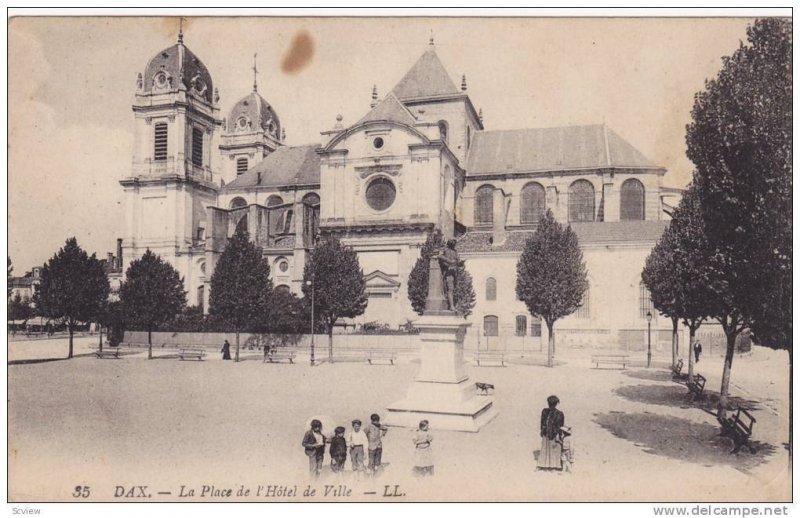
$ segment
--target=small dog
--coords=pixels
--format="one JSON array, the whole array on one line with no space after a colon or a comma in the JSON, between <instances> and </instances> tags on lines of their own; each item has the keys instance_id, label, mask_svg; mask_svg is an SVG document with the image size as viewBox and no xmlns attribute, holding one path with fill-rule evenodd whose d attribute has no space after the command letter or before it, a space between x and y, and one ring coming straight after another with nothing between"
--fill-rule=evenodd
<instances>
[{"instance_id":1,"label":"small dog","mask_svg":"<svg viewBox=\"0 0 800 518\"><path fill-rule=\"evenodd\" d=\"M492 384L487 383L483 382L476 382L475 384L477 389L481 395L488 395L490 390L493 392L494 388L494 385Z\"/></svg>"}]
</instances>

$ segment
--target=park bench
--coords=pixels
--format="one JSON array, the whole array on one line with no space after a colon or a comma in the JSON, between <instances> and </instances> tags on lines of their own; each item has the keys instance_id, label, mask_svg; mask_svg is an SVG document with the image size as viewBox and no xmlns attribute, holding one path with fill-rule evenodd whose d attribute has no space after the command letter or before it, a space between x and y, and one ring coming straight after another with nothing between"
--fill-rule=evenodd
<instances>
[{"instance_id":1,"label":"park bench","mask_svg":"<svg viewBox=\"0 0 800 518\"><path fill-rule=\"evenodd\" d=\"M98 350L94 353L98 359L115 358L120 359L120 350L117 346L117 348L102 350Z\"/></svg>"},{"instance_id":2,"label":"park bench","mask_svg":"<svg viewBox=\"0 0 800 518\"><path fill-rule=\"evenodd\" d=\"M278 363L282 361L287 361L291 364L293 364L296 357L296 352L291 350L283 349L275 349L268 354L264 356L264 362L274 363Z\"/></svg>"},{"instance_id":3,"label":"park bench","mask_svg":"<svg viewBox=\"0 0 800 518\"><path fill-rule=\"evenodd\" d=\"M476 382L475 385L477 390L480 395L489 395L490 391L494 392L494 385L489 383L483 382Z\"/></svg>"},{"instance_id":4,"label":"park bench","mask_svg":"<svg viewBox=\"0 0 800 518\"><path fill-rule=\"evenodd\" d=\"M605 355L593 355L591 358L591 362L597 370L601 364L608 365L619 365L623 370L627 367L625 366L630 363L628 355L616 354L609 354Z\"/></svg>"},{"instance_id":5,"label":"park bench","mask_svg":"<svg viewBox=\"0 0 800 518\"><path fill-rule=\"evenodd\" d=\"M371 365L375 362L388 362L393 366L396 359L396 353L392 351L380 350L369 350L367 356L367 362Z\"/></svg>"},{"instance_id":6,"label":"park bench","mask_svg":"<svg viewBox=\"0 0 800 518\"><path fill-rule=\"evenodd\" d=\"M197 347L186 347L179 350L179 354L180 360L192 359L196 359L202 361L206 354L204 349Z\"/></svg>"},{"instance_id":7,"label":"park bench","mask_svg":"<svg viewBox=\"0 0 800 518\"><path fill-rule=\"evenodd\" d=\"M485 367L487 364L493 363L496 365L505 366L505 354L501 352L476 351L473 356L474 362L475 360L477 366L482 366L482 361Z\"/></svg>"},{"instance_id":8,"label":"park bench","mask_svg":"<svg viewBox=\"0 0 800 518\"><path fill-rule=\"evenodd\" d=\"M683 359L678 359L677 364L672 367L673 378L676 379L680 379L682 376L682 371L684 364Z\"/></svg>"},{"instance_id":9,"label":"park bench","mask_svg":"<svg viewBox=\"0 0 800 518\"><path fill-rule=\"evenodd\" d=\"M737 412L728 418L717 418L723 430L722 434L731 438L734 444L734 448L730 453L734 454L738 452L742 446L746 446L753 455L756 449L750 443L750 439L752 435L752 430L756 420L747 410L737 406Z\"/></svg>"},{"instance_id":10,"label":"park bench","mask_svg":"<svg viewBox=\"0 0 800 518\"><path fill-rule=\"evenodd\" d=\"M706 384L706 378L698 373L694 378L687 381L687 386L690 394L694 394L694 398L698 399L702 398L705 384Z\"/></svg>"}]
</instances>

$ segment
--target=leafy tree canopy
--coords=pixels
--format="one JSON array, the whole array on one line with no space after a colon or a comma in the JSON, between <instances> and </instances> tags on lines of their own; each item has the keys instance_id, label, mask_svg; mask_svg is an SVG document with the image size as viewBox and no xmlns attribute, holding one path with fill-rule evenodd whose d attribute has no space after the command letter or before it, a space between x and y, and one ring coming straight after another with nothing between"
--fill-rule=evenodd
<instances>
[{"instance_id":1,"label":"leafy tree canopy","mask_svg":"<svg viewBox=\"0 0 800 518\"><path fill-rule=\"evenodd\" d=\"M142 327L149 331L175 318L182 310L186 304L186 293L183 287L183 281L173 266L148 249L141 258L131 262L126 272L126 278L120 288L120 301L124 309L126 324Z\"/></svg>"}]
</instances>

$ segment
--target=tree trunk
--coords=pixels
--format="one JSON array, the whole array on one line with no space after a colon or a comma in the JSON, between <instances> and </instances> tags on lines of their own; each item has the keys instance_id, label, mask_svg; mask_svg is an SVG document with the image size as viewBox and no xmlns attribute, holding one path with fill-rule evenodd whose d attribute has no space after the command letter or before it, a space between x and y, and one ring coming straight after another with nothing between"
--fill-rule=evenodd
<instances>
[{"instance_id":1,"label":"tree trunk","mask_svg":"<svg viewBox=\"0 0 800 518\"><path fill-rule=\"evenodd\" d=\"M694 375L694 357L692 349L693 345L695 341L696 328L692 326L689 326L690 333L689 337L688 354L688 379L691 381Z\"/></svg>"},{"instance_id":2,"label":"tree trunk","mask_svg":"<svg viewBox=\"0 0 800 518\"><path fill-rule=\"evenodd\" d=\"M150 328L148 328L148 329L148 359L152 359L152 336L151 338L152 332Z\"/></svg>"},{"instance_id":3,"label":"tree trunk","mask_svg":"<svg viewBox=\"0 0 800 518\"><path fill-rule=\"evenodd\" d=\"M673 316L672 321L673 328L672 329L672 367L676 367L675 366L677 362L678 350L678 319Z\"/></svg>"},{"instance_id":4,"label":"tree trunk","mask_svg":"<svg viewBox=\"0 0 800 518\"><path fill-rule=\"evenodd\" d=\"M72 323L68 323L69 340L68 351L68 359L74 358L73 357L73 331L74 333L73 325Z\"/></svg>"},{"instance_id":5,"label":"tree trunk","mask_svg":"<svg viewBox=\"0 0 800 518\"><path fill-rule=\"evenodd\" d=\"M235 332L236 336L236 343L235 358L234 362L239 362L239 358L240 358L239 354L240 348L240 332L238 328L237 328Z\"/></svg>"},{"instance_id":6,"label":"tree trunk","mask_svg":"<svg viewBox=\"0 0 800 518\"><path fill-rule=\"evenodd\" d=\"M333 331L333 324L328 325L328 358L330 363L334 363L333 356L333 337L332 339Z\"/></svg>"},{"instance_id":7,"label":"tree trunk","mask_svg":"<svg viewBox=\"0 0 800 518\"><path fill-rule=\"evenodd\" d=\"M553 328L554 326L554 322L547 321L546 323L548 328L548 346L547 367L553 367L553 360L555 349L555 340Z\"/></svg>"},{"instance_id":8,"label":"tree trunk","mask_svg":"<svg viewBox=\"0 0 800 518\"><path fill-rule=\"evenodd\" d=\"M735 341L738 333L731 331L730 332L726 331L727 347L724 363L717 416L721 419L725 418L727 410L729 385L732 364L735 348Z\"/></svg>"},{"instance_id":9,"label":"tree trunk","mask_svg":"<svg viewBox=\"0 0 800 518\"><path fill-rule=\"evenodd\" d=\"M99 351L102 352L103 348L103 334L102 325L98 324L99 334Z\"/></svg>"}]
</instances>

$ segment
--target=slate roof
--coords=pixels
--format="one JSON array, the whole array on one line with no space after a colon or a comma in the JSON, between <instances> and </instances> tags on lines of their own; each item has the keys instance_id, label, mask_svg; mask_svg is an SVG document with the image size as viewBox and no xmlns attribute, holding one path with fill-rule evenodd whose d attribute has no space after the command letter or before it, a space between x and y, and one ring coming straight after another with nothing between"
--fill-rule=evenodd
<instances>
[{"instance_id":1,"label":"slate roof","mask_svg":"<svg viewBox=\"0 0 800 518\"><path fill-rule=\"evenodd\" d=\"M619 135L604 125L588 125L547 128L540 128L475 132L467 159L466 169L468 175L515 172L553 171L612 167L657 168L652 162Z\"/></svg>"},{"instance_id":2,"label":"slate roof","mask_svg":"<svg viewBox=\"0 0 800 518\"><path fill-rule=\"evenodd\" d=\"M598 244L633 243L641 242L650 243L655 243L669 224L669 221L620 221L618 222L600 222L574 223L570 225L577 235L581 245ZM500 246L493 246L491 242L492 232L469 232L458 240L457 249L458 253L505 252L521 252L528 237L533 234L533 230L525 231L510 231L507 235L506 241Z\"/></svg>"},{"instance_id":3,"label":"slate roof","mask_svg":"<svg viewBox=\"0 0 800 518\"><path fill-rule=\"evenodd\" d=\"M202 98L211 103L213 88L212 78L207 68L197 56L181 43L177 43L155 55L148 63L143 76L143 90L150 93L153 88L153 78L163 69L173 80L173 88L177 88L182 72L184 85L187 89L191 89L193 80L198 85L202 84L205 88Z\"/></svg>"},{"instance_id":4,"label":"slate roof","mask_svg":"<svg viewBox=\"0 0 800 518\"><path fill-rule=\"evenodd\" d=\"M231 109L227 122L227 132L234 132L237 128L237 121L242 114L250 121L251 125L250 131L267 130L270 121L274 124L273 135L280 136L280 122L274 109L261 95L254 91L238 101L236 105Z\"/></svg>"},{"instance_id":5,"label":"slate roof","mask_svg":"<svg viewBox=\"0 0 800 518\"><path fill-rule=\"evenodd\" d=\"M280 147L270 154L266 158L225 186L224 190L230 191L243 188L256 187L273 187L299 185L320 184L320 161L316 151L319 145L307 145L292 147ZM261 182L258 184L258 173L261 173Z\"/></svg>"},{"instance_id":6,"label":"slate roof","mask_svg":"<svg viewBox=\"0 0 800 518\"><path fill-rule=\"evenodd\" d=\"M454 94L459 94L460 91L453 82L438 57L432 45L418 60L393 89L392 93L400 100Z\"/></svg>"},{"instance_id":7,"label":"slate roof","mask_svg":"<svg viewBox=\"0 0 800 518\"><path fill-rule=\"evenodd\" d=\"M416 121L415 117L411 114L407 108L396 98L394 94L391 93L385 98L361 119L355 124L357 125L365 122L374 121L394 121L409 125L414 125Z\"/></svg>"}]
</instances>

